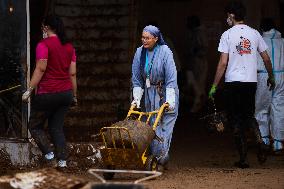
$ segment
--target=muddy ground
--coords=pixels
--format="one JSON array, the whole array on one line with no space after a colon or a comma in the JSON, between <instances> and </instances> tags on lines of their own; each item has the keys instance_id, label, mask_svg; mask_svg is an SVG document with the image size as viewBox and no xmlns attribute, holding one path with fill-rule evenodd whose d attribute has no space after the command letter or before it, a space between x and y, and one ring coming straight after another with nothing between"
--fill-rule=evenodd
<instances>
[{"instance_id":1,"label":"muddy ground","mask_svg":"<svg viewBox=\"0 0 284 189\"><path fill-rule=\"evenodd\" d=\"M202 188L227 188L225 189L246 188L266 188L284 189L284 156L269 156L268 161L263 165L259 165L256 158L256 149L253 142L249 142L249 161L251 168L247 169L240 169L233 167L233 162L238 159L237 152L232 148L234 147L231 135L228 131L220 135L208 132L198 118L199 116L190 114L186 114L180 116L175 128L171 149L171 160L169 166L169 170L164 171L162 176L154 180L144 182L145 187L152 189L186 189L193 188L197 189ZM69 180L69 186L75 183L74 188L80 188L89 183L97 180L83 170L74 169L62 173L55 170L49 169L49 175L53 175L52 182L48 182L49 185L36 188L70 188L61 184ZM116 175L114 181L130 181L138 177ZM12 173L18 172L17 169L9 172Z\"/></svg>"},{"instance_id":2,"label":"muddy ground","mask_svg":"<svg viewBox=\"0 0 284 189\"><path fill-rule=\"evenodd\" d=\"M274 188L284 189L284 156L269 156L267 162L263 165L259 165L256 156L256 148L252 140L249 144L249 162L251 167L248 169L239 169L234 167L233 163L237 160L238 156L235 150L233 150L234 145L229 131L221 135L213 134L209 134L196 117L193 116L186 124L185 120L180 120L175 129L175 132L171 149L171 162L168 170L159 179L145 183L151 188L156 189L162 188L165 189L173 189L206 188L247 189ZM191 125L196 122L195 126Z\"/></svg>"}]
</instances>

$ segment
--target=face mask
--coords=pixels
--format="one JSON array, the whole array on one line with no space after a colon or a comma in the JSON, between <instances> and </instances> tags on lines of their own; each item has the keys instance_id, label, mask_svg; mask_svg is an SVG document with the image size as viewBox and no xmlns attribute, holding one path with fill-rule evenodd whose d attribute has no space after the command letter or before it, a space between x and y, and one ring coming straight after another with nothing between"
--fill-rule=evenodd
<instances>
[{"instance_id":1,"label":"face mask","mask_svg":"<svg viewBox=\"0 0 284 189\"><path fill-rule=\"evenodd\" d=\"M229 16L227 19L227 24L230 26L234 25L233 24L232 20Z\"/></svg>"},{"instance_id":2,"label":"face mask","mask_svg":"<svg viewBox=\"0 0 284 189\"><path fill-rule=\"evenodd\" d=\"M47 32L44 32L43 30L42 37L44 39L48 37Z\"/></svg>"}]
</instances>

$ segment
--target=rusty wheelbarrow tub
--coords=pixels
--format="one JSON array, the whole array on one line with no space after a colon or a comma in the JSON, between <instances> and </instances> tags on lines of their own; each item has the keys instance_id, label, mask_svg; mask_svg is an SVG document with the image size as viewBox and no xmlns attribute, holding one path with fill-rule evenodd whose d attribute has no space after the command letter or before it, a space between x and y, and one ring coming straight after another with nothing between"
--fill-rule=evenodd
<instances>
[{"instance_id":1,"label":"rusty wheelbarrow tub","mask_svg":"<svg viewBox=\"0 0 284 189\"><path fill-rule=\"evenodd\" d=\"M158 126L163 114L168 108L168 104L164 103L158 110L150 112L141 112L137 110L134 110L135 106L131 106L129 111L125 120L115 123L109 127L105 127L101 128L100 133L102 137L104 147L100 149L100 151L103 167L104 170L108 169L109 170L132 170L151 171L148 173L152 175L152 171L158 171L158 157L152 155L149 151L149 147L153 139L162 142L164 141L157 136L156 137L155 131ZM103 175L104 179L109 180L113 178L116 171L103 171Z\"/></svg>"}]
</instances>

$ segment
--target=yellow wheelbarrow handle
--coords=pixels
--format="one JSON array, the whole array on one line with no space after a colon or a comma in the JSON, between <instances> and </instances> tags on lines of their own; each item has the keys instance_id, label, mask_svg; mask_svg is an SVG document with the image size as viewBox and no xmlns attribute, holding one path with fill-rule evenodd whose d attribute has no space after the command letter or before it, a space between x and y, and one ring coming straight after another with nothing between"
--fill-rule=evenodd
<instances>
[{"instance_id":1,"label":"yellow wheelbarrow handle","mask_svg":"<svg viewBox=\"0 0 284 189\"><path fill-rule=\"evenodd\" d=\"M157 117L152 127L153 127L153 130L156 130L156 128L161 118L163 113L168 109L169 105L168 103L164 103L158 110L150 112L142 112L134 110L136 107L136 105L135 104L131 105L130 109L127 115L126 119L130 117L133 114L139 115L140 116L136 119L140 121L142 117L143 116L144 116L148 117L146 122L148 125L151 117L151 116L157 114Z\"/></svg>"},{"instance_id":2,"label":"yellow wheelbarrow handle","mask_svg":"<svg viewBox=\"0 0 284 189\"><path fill-rule=\"evenodd\" d=\"M153 125L153 130L156 130L156 128L161 118L163 113L168 109L169 105L168 103L164 103L160 108L158 111L157 117Z\"/></svg>"}]
</instances>

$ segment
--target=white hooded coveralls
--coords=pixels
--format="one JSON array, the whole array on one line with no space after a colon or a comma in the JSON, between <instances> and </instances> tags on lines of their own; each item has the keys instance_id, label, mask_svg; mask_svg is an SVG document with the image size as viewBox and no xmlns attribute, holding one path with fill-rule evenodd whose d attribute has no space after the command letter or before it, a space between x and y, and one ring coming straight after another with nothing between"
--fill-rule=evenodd
<instances>
[{"instance_id":1,"label":"white hooded coveralls","mask_svg":"<svg viewBox=\"0 0 284 189\"><path fill-rule=\"evenodd\" d=\"M256 101L255 105L256 107L255 112L255 116L258 122L260 129L262 137L266 137L271 135L274 140L284 140L284 40L281 36L281 33L274 29L270 29L272 30L263 33L264 40L268 46L268 52L272 62L272 66L276 84L275 90L269 91L267 84L268 75L265 69L264 64L260 56L258 60L258 74L257 79L258 79L256 95Z\"/></svg>"}]
</instances>

